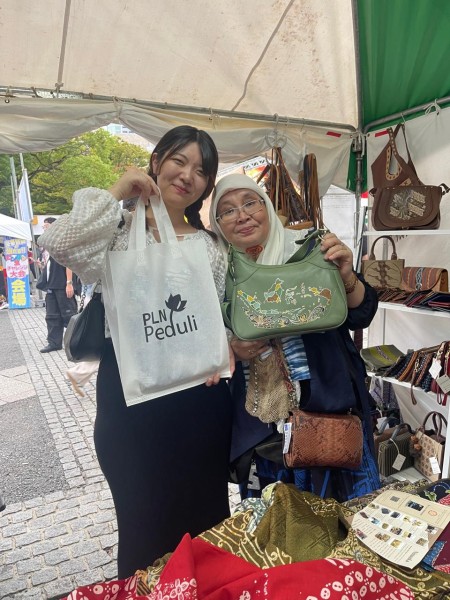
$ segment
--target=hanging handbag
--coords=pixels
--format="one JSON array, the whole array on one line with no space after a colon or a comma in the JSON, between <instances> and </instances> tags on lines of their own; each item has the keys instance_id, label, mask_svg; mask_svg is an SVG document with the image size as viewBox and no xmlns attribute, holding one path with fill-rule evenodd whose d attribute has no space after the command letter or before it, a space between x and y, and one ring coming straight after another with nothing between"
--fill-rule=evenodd
<instances>
[{"instance_id":1,"label":"hanging handbag","mask_svg":"<svg viewBox=\"0 0 450 600\"><path fill-rule=\"evenodd\" d=\"M325 260L320 247L322 230L317 230L303 240L300 249L283 265L265 265L256 263L230 245L228 257L229 262L226 280L226 296L228 300L222 304L222 312L225 323L241 340L249 340L307 333L337 328L345 322L348 310L344 284L335 263Z\"/></svg>"},{"instance_id":2,"label":"hanging handbag","mask_svg":"<svg viewBox=\"0 0 450 600\"><path fill-rule=\"evenodd\" d=\"M413 433L410 426L406 422L396 426L391 432L389 437L379 443L377 455L379 471L382 476L387 477L403 469L411 467L414 463L414 459L411 455L409 450L411 437ZM403 457L403 461L398 457Z\"/></svg>"},{"instance_id":3,"label":"hanging handbag","mask_svg":"<svg viewBox=\"0 0 450 600\"><path fill-rule=\"evenodd\" d=\"M414 459L414 467L432 482L439 480L442 470L445 442L446 438L442 433L442 428L444 424L447 429L447 421L440 412L432 411L425 416L422 426L418 428L416 432L412 437L412 443L416 446L417 454ZM433 429L427 431L427 424L430 417L433 422Z\"/></svg>"},{"instance_id":4,"label":"hanging handbag","mask_svg":"<svg viewBox=\"0 0 450 600\"><path fill-rule=\"evenodd\" d=\"M394 239L390 236L380 236L374 240L370 251L369 258L361 262L362 273L367 283L378 288L400 288L402 280L402 274L404 266L404 259L398 259ZM392 245L392 251L390 259L384 260L375 260L375 245L381 239L387 239Z\"/></svg>"},{"instance_id":5,"label":"hanging handbag","mask_svg":"<svg viewBox=\"0 0 450 600\"><path fill-rule=\"evenodd\" d=\"M264 186L277 214L284 225L295 223L302 228L309 228L315 224L310 219L302 195L297 190L285 165L280 147L274 147L272 151L271 164L267 165L266 167L258 178L257 182L263 181Z\"/></svg>"},{"instance_id":6,"label":"hanging handbag","mask_svg":"<svg viewBox=\"0 0 450 600\"><path fill-rule=\"evenodd\" d=\"M48 289L47 274L47 270L46 266L44 266L40 273L36 283L36 288L39 290L43 291L47 291Z\"/></svg>"},{"instance_id":7,"label":"hanging handbag","mask_svg":"<svg viewBox=\"0 0 450 600\"><path fill-rule=\"evenodd\" d=\"M103 354L105 345L105 312L101 294L94 290L92 296L88 303L84 306L86 294L84 292L81 299L79 312L72 316L65 331L64 338L64 347L67 358L70 362L93 361L100 360Z\"/></svg>"},{"instance_id":8,"label":"hanging handbag","mask_svg":"<svg viewBox=\"0 0 450 600\"><path fill-rule=\"evenodd\" d=\"M415 267L409 266L403 268L401 286L402 289L407 291L422 290L431 290L435 291L448 292L448 272L445 268L431 267Z\"/></svg>"},{"instance_id":9,"label":"hanging handbag","mask_svg":"<svg viewBox=\"0 0 450 600\"><path fill-rule=\"evenodd\" d=\"M297 406L297 402L295 390L289 376L280 342L274 339L271 344L271 350L268 355L259 356L249 361L249 377L247 389L245 407L248 413L258 418L265 423L272 423L289 416L289 411Z\"/></svg>"},{"instance_id":10,"label":"hanging handbag","mask_svg":"<svg viewBox=\"0 0 450 600\"><path fill-rule=\"evenodd\" d=\"M363 433L361 420L358 416L347 414L331 414L307 412L299 409L293 410L284 426L284 441L283 448L285 465L290 468L304 468L317 467L351 469L356 469L360 467L362 461L363 447Z\"/></svg>"},{"instance_id":11,"label":"hanging handbag","mask_svg":"<svg viewBox=\"0 0 450 600\"><path fill-rule=\"evenodd\" d=\"M374 188L369 191L374 198L372 212L372 224L374 229L378 231L389 230L416 229L438 229L440 224L440 202L443 195L450 191L449 187L443 183L438 186L423 184L418 177L410 155L406 139L404 123L399 123L394 131L388 127L389 140L385 147L372 165ZM408 158L407 162L399 155L395 141L400 128L403 133ZM394 174L389 171L393 155L397 162L397 170Z\"/></svg>"},{"instance_id":12,"label":"hanging handbag","mask_svg":"<svg viewBox=\"0 0 450 600\"><path fill-rule=\"evenodd\" d=\"M450 342L446 341L441 344L436 355L436 359L440 366L440 369L437 377L432 379L430 389L437 394L437 403L444 406L447 404L448 392L443 391L439 384L443 380L439 380L442 376L445 379L450 377Z\"/></svg>"}]
</instances>

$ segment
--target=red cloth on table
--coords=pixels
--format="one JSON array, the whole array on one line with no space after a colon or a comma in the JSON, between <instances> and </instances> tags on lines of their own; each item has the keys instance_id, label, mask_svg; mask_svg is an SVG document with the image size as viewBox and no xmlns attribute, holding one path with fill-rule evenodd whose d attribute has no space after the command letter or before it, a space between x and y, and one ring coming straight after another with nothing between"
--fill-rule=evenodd
<instances>
[{"instance_id":1,"label":"red cloth on table","mask_svg":"<svg viewBox=\"0 0 450 600\"><path fill-rule=\"evenodd\" d=\"M262 569L200 539L191 540L190 535L185 535L161 574L160 580L151 593L145 596L136 595L137 577L78 588L68 596L67 600L254 600L360 600L379 600L384 597L393 600L414 600L414 595L405 584L373 568L352 560L336 559L325 559L302 562Z\"/></svg>"}]
</instances>

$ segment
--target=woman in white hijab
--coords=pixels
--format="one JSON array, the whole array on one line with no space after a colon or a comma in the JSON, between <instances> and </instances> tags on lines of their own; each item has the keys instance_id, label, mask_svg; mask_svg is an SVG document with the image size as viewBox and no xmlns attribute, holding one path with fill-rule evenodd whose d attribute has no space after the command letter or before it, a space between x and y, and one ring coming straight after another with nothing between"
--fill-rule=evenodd
<instances>
[{"instance_id":1,"label":"woman in white hijab","mask_svg":"<svg viewBox=\"0 0 450 600\"><path fill-rule=\"evenodd\" d=\"M353 254L333 233L327 233L322 240L321 247L325 259L333 261L338 267L347 294L348 318L342 326L334 330L302 336L292 336L282 339L282 346L290 378L297 390L297 398L302 409L333 412L333 406L348 407L359 413L365 430L363 461L359 470L329 469L301 469L287 470L281 465L254 455L259 489L276 480L294 482L299 489L312 492L323 497L332 497L341 502L373 491L381 487L374 452L371 410L374 404L365 386L365 367L348 331L368 327L377 309L377 294L353 269ZM284 229L267 194L247 175L234 174L223 177L217 184L210 208L210 225L218 236L225 257L230 244L262 264L273 265L285 263L297 250L296 240L304 236L307 232ZM244 411L245 395L244 380L248 378L248 361L270 352L270 341L265 340L244 341L232 336L231 343L237 359L241 362L242 372L238 369L234 379L241 377L241 385L232 385L235 403L233 446L231 460L236 460L245 455L248 459L254 446L276 430L276 422L269 430L266 425ZM245 480L240 488L242 496L259 495L259 491L249 490ZM251 487L255 488L253 477Z\"/></svg>"}]
</instances>

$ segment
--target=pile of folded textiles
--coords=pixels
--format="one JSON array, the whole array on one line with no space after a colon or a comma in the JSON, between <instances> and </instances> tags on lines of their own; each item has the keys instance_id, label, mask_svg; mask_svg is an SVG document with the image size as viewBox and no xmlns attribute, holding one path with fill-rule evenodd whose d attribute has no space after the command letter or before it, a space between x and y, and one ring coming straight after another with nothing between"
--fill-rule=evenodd
<instances>
[{"instance_id":1,"label":"pile of folded textiles","mask_svg":"<svg viewBox=\"0 0 450 600\"><path fill-rule=\"evenodd\" d=\"M428 309L447 312L450 311L450 292L445 292L429 290L421 290L407 291L402 289L388 288L377 288L378 298L380 302L385 302L401 304L413 308L417 308Z\"/></svg>"},{"instance_id":2,"label":"pile of folded textiles","mask_svg":"<svg viewBox=\"0 0 450 600\"><path fill-rule=\"evenodd\" d=\"M228 519L194 539L186 535L174 552L161 558L152 566L130 578L78 588L69 596L69 600L137 600L141 599L156 600L176 599L221 600L232 598L243 600L263 598L290 600L312 598L334 600L352 599L377 600L384 598L391 600L436 600L450 597L450 576L441 571L427 570L421 565L413 569L406 570L384 561L360 542L352 530L347 530L342 523L344 518L350 516L372 501L376 493L342 504L331 499L325 500L287 484L277 483L265 488L262 498L243 501L241 509ZM417 494L424 484L422 480L415 483L397 482L388 487Z\"/></svg>"}]
</instances>

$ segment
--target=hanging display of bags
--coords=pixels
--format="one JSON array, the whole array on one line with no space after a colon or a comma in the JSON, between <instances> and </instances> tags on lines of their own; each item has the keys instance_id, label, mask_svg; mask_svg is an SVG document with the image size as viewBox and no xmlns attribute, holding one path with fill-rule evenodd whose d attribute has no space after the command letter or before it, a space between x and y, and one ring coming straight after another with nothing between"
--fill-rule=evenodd
<instances>
[{"instance_id":1,"label":"hanging display of bags","mask_svg":"<svg viewBox=\"0 0 450 600\"><path fill-rule=\"evenodd\" d=\"M394 131L388 127L389 140L385 147L372 165L372 171L374 187L369 193L374 197L372 212L372 224L374 229L378 231L389 230L416 229L438 229L440 224L440 203L442 196L450 191L449 187L445 183L438 186L423 184L418 177L408 149L405 132L405 125L399 122ZM404 160L398 152L395 139L401 128L405 141L408 161ZM395 173L391 173L391 163L394 156L397 162L397 169Z\"/></svg>"}]
</instances>

